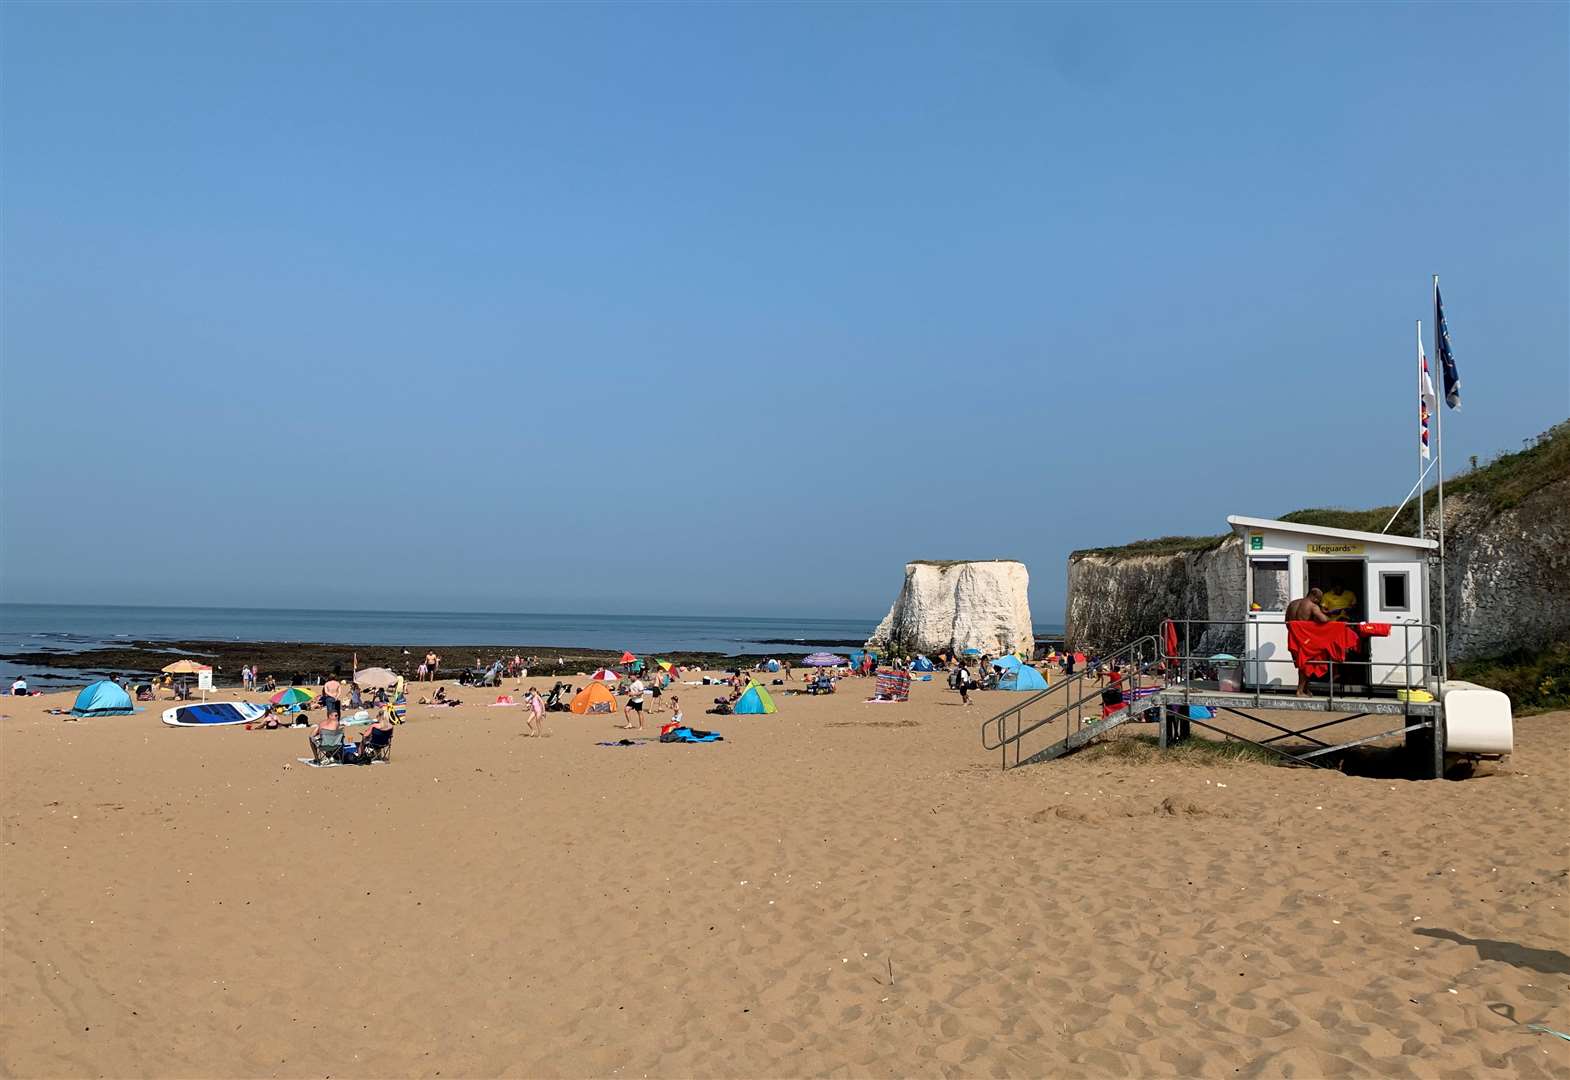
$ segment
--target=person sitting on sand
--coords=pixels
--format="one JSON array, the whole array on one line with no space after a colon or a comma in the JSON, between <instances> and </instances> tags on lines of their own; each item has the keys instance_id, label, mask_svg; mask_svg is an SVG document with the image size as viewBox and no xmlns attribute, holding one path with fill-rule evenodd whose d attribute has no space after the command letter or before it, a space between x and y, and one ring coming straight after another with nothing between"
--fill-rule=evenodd
<instances>
[{"instance_id":1,"label":"person sitting on sand","mask_svg":"<svg viewBox=\"0 0 1570 1080\"><path fill-rule=\"evenodd\" d=\"M24 677L19 676L13 683L11 687L11 696L29 696L29 690L26 681Z\"/></svg>"}]
</instances>

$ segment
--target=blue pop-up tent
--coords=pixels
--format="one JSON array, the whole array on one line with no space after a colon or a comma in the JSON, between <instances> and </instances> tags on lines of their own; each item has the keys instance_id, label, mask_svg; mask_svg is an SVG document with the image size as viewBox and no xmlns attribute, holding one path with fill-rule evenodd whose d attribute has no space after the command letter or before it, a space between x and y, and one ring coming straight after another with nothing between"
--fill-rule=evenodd
<instances>
[{"instance_id":1,"label":"blue pop-up tent","mask_svg":"<svg viewBox=\"0 0 1570 1080\"><path fill-rule=\"evenodd\" d=\"M878 661L879 657L876 652L869 650L855 650L850 655L851 666L855 669L860 669L864 657L870 656L875 665Z\"/></svg>"},{"instance_id":2,"label":"blue pop-up tent","mask_svg":"<svg viewBox=\"0 0 1570 1080\"><path fill-rule=\"evenodd\" d=\"M934 663L927 657L923 655L917 657L911 665L911 670L919 672L930 672L934 670Z\"/></svg>"},{"instance_id":3,"label":"blue pop-up tent","mask_svg":"<svg viewBox=\"0 0 1570 1080\"><path fill-rule=\"evenodd\" d=\"M132 714L135 710L129 693L112 681L104 680L89 685L80 692L70 712L77 717L93 717Z\"/></svg>"},{"instance_id":4,"label":"blue pop-up tent","mask_svg":"<svg viewBox=\"0 0 1570 1080\"><path fill-rule=\"evenodd\" d=\"M1048 683L1036 669L1024 664L1015 656L1010 655L994 662L992 666L1002 670L997 686L998 690L1019 691L1034 691L1048 689Z\"/></svg>"},{"instance_id":5,"label":"blue pop-up tent","mask_svg":"<svg viewBox=\"0 0 1570 1080\"><path fill-rule=\"evenodd\" d=\"M774 714L777 710L770 696L762 686L753 682L734 704L733 713L744 715Z\"/></svg>"}]
</instances>

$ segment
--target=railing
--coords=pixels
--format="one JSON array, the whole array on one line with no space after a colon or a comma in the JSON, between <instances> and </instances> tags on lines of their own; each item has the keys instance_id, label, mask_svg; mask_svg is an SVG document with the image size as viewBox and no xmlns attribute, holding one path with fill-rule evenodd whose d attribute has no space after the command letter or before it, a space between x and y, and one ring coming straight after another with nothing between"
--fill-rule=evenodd
<instances>
[{"instance_id":1,"label":"railing","mask_svg":"<svg viewBox=\"0 0 1570 1080\"><path fill-rule=\"evenodd\" d=\"M1247 694L1251 686L1254 707L1264 707L1272 697L1263 691L1274 682L1268 665L1286 665L1291 671L1291 682L1281 684L1295 686L1297 668L1285 646L1285 619L1256 618L1245 620L1169 620L1179 639L1178 653L1165 653L1173 689L1220 690L1218 658L1194 653L1195 630L1202 648L1215 648L1220 643L1242 642L1237 658L1219 663L1236 663L1239 694ZM1372 681L1374 667L1402 668L1401 688L1430 690L1443 641L1443 629L1436 624L1424 622L1391 623L1391 634L1402 635L1401 661L1376 661L1369 657L1340 661L1343 693L1351 685L1370 690L1390 685ZM1275 646L1276 642L1261 642L1263 627L1282 627L1280 656L1267 655L1263 645ZM1326 658L1323 662L1327 668L1327 692L1330 705L1336 700L1338 662ZM1368 669L1369 679L1356 683L1343 677L1348 670ZM1407 693L1402 700L1410 707L1412 694ZM1358 700L1366 700L1366 694L1353 695Z\"/></svg>"},{"instance_id":2,"label":"railing","mask_svg":"<svg viewBox=\"0 0 1570 1080\"><path fill-rule=\"evenodd\" d=\"M1009 766L1009 750L1013 748L1014 765L1021 761L1020 743L1023 738L1047 726L1063 722L1063 738L1067 739L1085 723L1085 705L1095 701L1095 721L1100 719L1100 704L1103 687L1099 682L1088 694L1084 692L1088 681L1095 673L1087 667L1046 690L1040 691L981 723L981 736L984 749L1001 751L1005 769ZM1104 670L1116 666L1129 668L1125 689L1130 691L1138 687L1140 667L1160 660L1160 643L1156 636L1148 635L1126 645L1099 661ZM1065 691L1065 700L1053 711L1028 725L1023 718L1028 709L1059 691Z\"/></svg>"}]
</instances>

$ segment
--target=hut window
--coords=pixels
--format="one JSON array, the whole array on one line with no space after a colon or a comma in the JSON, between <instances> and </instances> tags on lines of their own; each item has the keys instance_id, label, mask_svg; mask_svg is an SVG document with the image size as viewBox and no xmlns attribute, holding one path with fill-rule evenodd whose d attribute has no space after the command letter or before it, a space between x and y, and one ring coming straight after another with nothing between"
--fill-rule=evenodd
<instances>
[{"instance_id":1,"label":"hut window","mask_svg":"<svg viewBox=\"0 0 1570 1080\"><path fill-rule=\"evenodd\" d=\"M1387 611L1409 611L1408 586L1409 575L1405 572L1380 572L1382 608Z\"/></svg>"},{"instance_id":2,"label":"hut window","mask_svg":"<svg viewBox=\"0 0 1570 1080\"><path fill-rule=\"evenodd\" d=\"M1250 561L1251 587L1251 599L1257 610L1272 612L1285 611L1290 597L1288 559L1256 559Z\"/></svg>"}]
</instances>

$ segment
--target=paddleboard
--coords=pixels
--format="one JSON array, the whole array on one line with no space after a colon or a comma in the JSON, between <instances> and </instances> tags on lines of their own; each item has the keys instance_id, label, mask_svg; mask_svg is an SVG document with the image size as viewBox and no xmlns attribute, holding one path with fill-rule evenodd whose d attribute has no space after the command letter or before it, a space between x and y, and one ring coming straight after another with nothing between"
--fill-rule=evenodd
<instances>
[{"instance_id":1,"label":"paddleboard","mask_svg":"<svg viewBox=\"0 0 1570 1080\"><path fill-rule=\"evenodd\" d=\"M266 706L247 702L208 702L182 705L163 711L162 720L166 725L200 727L234 725L255 721L265 717L267 710Z\"/></svg>"}]
</instances>

